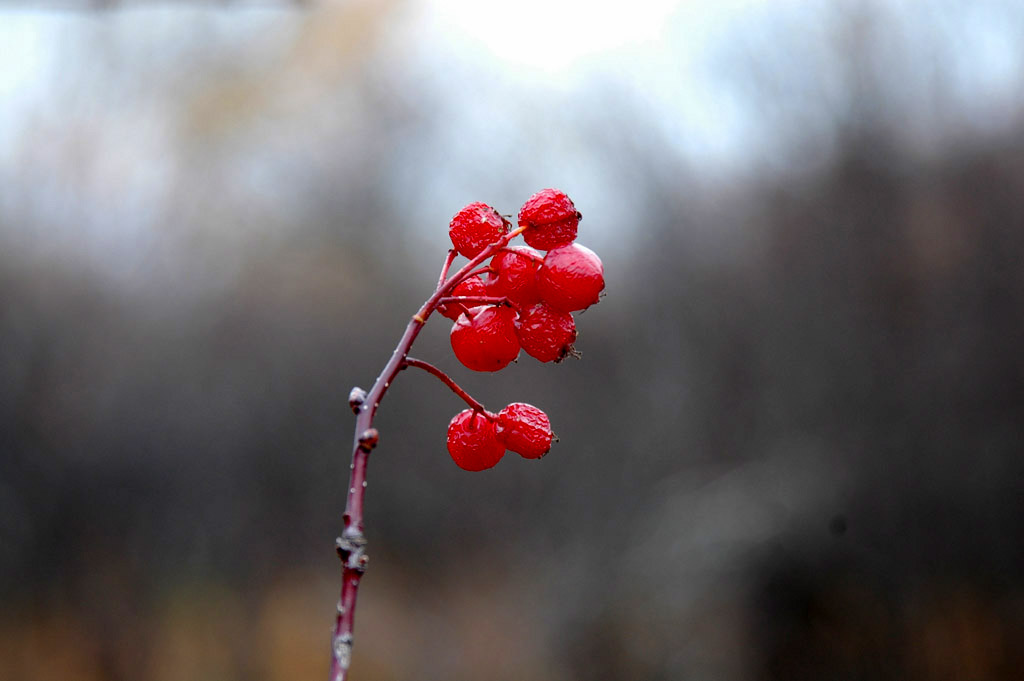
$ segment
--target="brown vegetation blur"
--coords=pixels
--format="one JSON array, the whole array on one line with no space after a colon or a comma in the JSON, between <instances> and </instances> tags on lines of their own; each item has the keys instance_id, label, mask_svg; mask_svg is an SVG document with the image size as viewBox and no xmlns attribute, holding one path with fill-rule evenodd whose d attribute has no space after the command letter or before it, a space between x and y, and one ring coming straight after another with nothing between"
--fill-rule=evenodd
<instances>
[{"instance_id":1,"label":"brown vegetation blur","mask_svg":"<svg viewBox=\"0 0 1024 681\"><path fill-rule=\"evenodd\" d=\"M324 677L339 575L332 540L340 530L352 427L345 400L352 385L369 386L415 307L428 293L446 249L446 220L465 202L484 199L507 213L543 185L564 187L584 214L580 238L606 258L608 298L579 317L581 360L543 367L527 358L498 375L471 375L451 358L444 319L432 320L414 354L443 366L489 407L525 400L548 410L561 443L539 463L509 456L490 473L467 475L449 461L442 436L459 401L426 375L402 375L377 419L382 440L370 463L367 518L371 563L360 594L353 679L477 679L1019 680L1024 660L1024 20L1012 3L933 3L911 18L882 4L839 3L830 11L757 13L711 63L714 77L734 84L769 142L714 174L675 143L671 118L612 77L579 94L537 93L471 68L440 73L388 31L405 5L341 5L286 13L288 31L231 42L232 8L154 30L156 44L182 53L161 62L109 12L76 29L86 35L60 54L66 73L0 156L0 339L0 680L280 681ZM978 11L1015 27L1013 97L966 104L959 87L990 75L948 38ZM799 36L815 21L828 21L826 52L806 51ZM173 39L181 30L210 31L212 47L181 47ZM461 106L481 107L476 129L465 129ZM504 86L527 104L487 99Z\"/></svg>"}]
</instances>

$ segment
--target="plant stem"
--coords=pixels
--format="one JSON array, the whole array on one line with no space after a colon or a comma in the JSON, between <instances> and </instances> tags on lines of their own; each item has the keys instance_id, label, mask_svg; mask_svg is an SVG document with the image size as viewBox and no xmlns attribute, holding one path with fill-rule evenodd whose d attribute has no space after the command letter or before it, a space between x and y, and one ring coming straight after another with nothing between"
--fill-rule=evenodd
<instances>
[{"instance_id":1,"label":"plant stem","mask_svg":"<svg viewBox=\"0 0 1024 681\"><path fill-rule=\"evenodd\" d=\"M472 306L481 305L493 305L510 304L507 298L502 296L497 297L491 296L449 296L441 299L438 303L445 305L455 303Z\"/></svg>"},{"instance_id":2,"label":"plant stem","mask_svg":"<svg viewBox=\"0 0 1024 681\"><path fill-rule=\"evenodd\" d=\"M440 299L439 304L461 308L462 312L469 316L469 308L482 305L507 305L521 315L524 314L522 307L503 296L447 296Z\"/></svg>"},{"instance_id":3,"label":"plant stem","mask_svg":"<svg viewBox=\"0 0 1024 681\"><path fill-rule=\"evenodd\" d=\"M451 266L458 254L454 248L449 250L442 267L437 286L435 291L441 288L444 284Z\"/></svg>"},{"instance_id":4,"label":"plant stem","mask_svg":"<svg viewBox=\"0 0 1024 681\"><path fill-rule=\"evenodd\" d=\"M451 251L446 256L438 286L431 296L411 319L390 358L368 393L364 396L354 389L350 402L357 414L349 485L345 510L343 517L344 527L342 534L336 541L336 548L342 563L342 582L333 635L329 681L347 681L352 652L355 609L359 584L368 562L363 514L366 485L366 474L369 455L377 443L378 433L373 427L373 420L380 403L391 384L408 360L408 352L423 326L442 298L450 295L452 289L483 261L508 244L510 240L524 231L520 228L510 232L486 248L449 278L444 279L456 255Z\"/></svg>"},{"instance_id":5,"label":"plant stem","mask_svg":"<svg viewBox=\"0 0 1024 681\"><path fill-rule=\"evenodd\" d=\"M539 264L543 263L544 258L540 255L526 251L518 250L506 246L499 250L507 252L514 253L523 257L527 257Z\"/></svg>"},{"instance_id":6,"label":"plant stem","mask_svg":"<svg viewBox=\"0 0 1024 681\"><path fill-rule=\"evenodd\" d=\"M483 404L478 401L471 396L448 375L442 370L427 362L412 358L406 358L403 368L408 367L420 368L436 377L444 383L471 408L475 411L482 413L486 416L487 412Z\"/></svg>"},{"instance_id":7,"label":"plant stem","mask_svg":"<svg viewBox=\"0 0 1024 681\"><path fill-rule=\"evenodd\" d=\"M495 270L488 266L486 267L478 268L477 270L469 272L462 279L467 279L474 276L477 276L489 273L493 273Z\"/></svg>"}]
</instances>

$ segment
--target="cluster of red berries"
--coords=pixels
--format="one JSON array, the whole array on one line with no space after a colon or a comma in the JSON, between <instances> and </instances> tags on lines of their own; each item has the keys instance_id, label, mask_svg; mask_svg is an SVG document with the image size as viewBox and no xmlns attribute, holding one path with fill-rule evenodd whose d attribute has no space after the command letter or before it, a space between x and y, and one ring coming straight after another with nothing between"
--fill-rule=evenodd
<instances>
[{"instance_id":1,"label":"cluster of red berries","mask_svg":"<svg viewBox=\"0 0 1024 681\"><path fill-rule=\"evenodd\" d=\"M464 366L476 371L498 372L516 359L521 350L542 362L557 362L575 353L576 327L572 313L596 304L604 288L603 265L595 252L575 242L581 216L568 196L558 189L545 189L533 195L520 209L517 222L526 245L504 246L494 254L484 272L464 278L451 292L452 300L437 310L454 322L449 338L455 355ZM496 464L507 448L527 458L538 458L549 451L552 435L548 418L540 409L517 402L494 414L468 409L453 417L448 430L448 450L458 465L468 470L484 470ZM448 229L455 251L471 260L508 236L511 225L499 212L485 203L472 203L455 214ZM487 300L486 304L459 304L458 299L469 301Z\"/></svg>"},{"instance_id":2,"label":"cluster of red berries","mask_svg":"<svg viewBox=\"0 0 1024 681\"><path fill-rule=\"evenodd\" d=\"M545 189L532 196L521 208L518 219L526 245L507 246L491 258L486 280L477 274L459 284L453 291L454 296L504 298L503 304L479 305L464 310L450 304L438 311L455 321L451 333L451 344L456 357L468 368L478 371L499 371L517 358L520 350L543 362L560 361L572 352L577 333L572 312L583 310L597 302L604 287L602 262L593 251L575 242L580 215L570 198L559 190ZM473 203L459 211L451 221L449 231L455 250L471 259L509 232L510 225L494 208L482 203Z\"/></svg>"},{"instance_id":3,"label":"cluster of red berries","mask_svg":"<svg viewBox=\"0 0 1024 681\"><path fill-rule=\"evenodd\" d=\"M545 455L550 449L553 437L548 417L541 409L525 403L512 403L496 414L467 409L454 416L448 427L447 444L449 452L456 464L465 470L479 471L491 468L504 456L506 449L515 452L528 459L536 459Z\"/></svg>"}]
</instances>

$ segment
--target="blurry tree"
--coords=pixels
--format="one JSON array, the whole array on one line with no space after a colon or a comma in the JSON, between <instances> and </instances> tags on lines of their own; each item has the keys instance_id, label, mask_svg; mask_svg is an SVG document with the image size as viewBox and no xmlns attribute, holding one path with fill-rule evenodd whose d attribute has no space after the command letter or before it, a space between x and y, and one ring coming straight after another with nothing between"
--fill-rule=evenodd
<instances>
[{"instance_id":1,"label":"blurry tree","mask_svg":"<svg viewBox=\"0 0 1024 681\"><path fill-rule=\"evenodd\" d=\"M500 388L475 375L465 383L488 404L516 394L545 404L566 444L536 468L514 467L470 483L446 462L441 434L454 402L423 398L412 376L388 398L389 453L371 463L374 568L368 579L356 676L365 679L410 677L428 655L445 678L1013 678L1024 665L1021 414L1024 410L1024 129L1022 13L1014 2L830 3L744 16L707 69L753 115L741 168L722 178L685 153L665 113L609 77L578 102L495 108L492 125L522 132L485 181L516 197L547 165L543 145L562 139L602 193L619 197L633 223L608 226L581 201L585 231L621 244L601 314L579 320L586 367L547 372L524 361ZM421 254L412 176L433 188L474 174L479 146L456 144L446 91L421 82L415 54L388 47L384 13L338 5L319 10L248 46L224 47L235 60L185 46L174 64L144 60L150 48L102 23L91 37L109 61L68 60L64 98L41 111L10 152L0 206L0 678L58 678L293 678L309 659L325 659L336 569L331 546L342 507L349 425L344 399L403 325L393 310L414 308L445 246ZM426 356L445 357L443 328L422 339ZM461 557L445 566L422 559L440 543ZM99 81L124 100L124 106L94 100ZM258 622L257 657L242 622Z\"/></svg>"}]
</instances>

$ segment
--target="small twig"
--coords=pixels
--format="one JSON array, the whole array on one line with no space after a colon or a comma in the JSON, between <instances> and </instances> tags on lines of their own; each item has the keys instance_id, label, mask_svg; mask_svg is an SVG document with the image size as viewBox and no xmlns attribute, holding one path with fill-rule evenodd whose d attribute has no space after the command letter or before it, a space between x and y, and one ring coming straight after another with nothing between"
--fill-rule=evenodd
<instances>
[{"instance_id":1,"label":"small twig","mask_svg":"<svg viewBox=\"0 0 1024 681\"><path fill-rule=\"evenodd\" d=\"M510 300L506 297L486 296L452 296L443 298L439 301L442 304L461 307L463 312L469 313L466 308L481 305L507 305L521 315L523 314L523 308Z\"/></svg>"},{"instance_id":2,"label":"small twig","mask_svg":"<svg viewBox=\"0 0 1024 681\"><path fill-rule=\"evenodd\" d=\"M439 303L443 305L458 304L473 306L478 305L499 305L506 304L511 306L511 302L506 297L500 296L451 296L440 299Z\"/></svg>"},{"instance_id":3,"label":"small twig","mask_svg":"<svg viewBox=\"0 0 1024 681\"><path fill-rule=\"evenodd\" d=\"M471 396L448 375L442 370L427 362L413 358L406 358L403 368L408 367L413 367L421 369L431 374L440 380L447 386L471 408L475 411L482 413L490 418L483 404L478 401Z\"/></svg>"},{"instance_id":4,"label":"small twig","mask_svg":"<svg viewBox=\"0 0 1024 681\"><path fill-rule=\"evenodd\" d=\"M469 314L469 308L461 302L452 302L449 306L456 308L460 316L464 313L468 318Z\"/></svg>"},{"instance_id":5,"label":"small twig","mask_svg":"<svg viewBox=\"0 0 1024 681\"><path fill-rule=\"evenodd\" d=\"M454 248L449 250L445 260L443 264L437 286L435 291L440 289L444 284L451 266L458 253Z\"/></svg>"},{"instance_id":6,"label":"small twig","mask_svg":"<svg viewBox=\"0 0 1024 681\"><path fill-rule=\"evenodd\" d=\"M488 273L493 273L494 271L491 267L487 267L479 268L476 270L470 272L463 277L462 280L463 281L472 277L477 276Z\"/></svg>"},{"instance_id":7,"label":"small twig","mask_svg":"<svg viewBox=\"0 0 1024 681\"><path fill-rule=\"evenodd\" d=\"M543 263L543 256L524 250L519 250L507 246L500 249L500 251L512 253L516 254L520 256L529 258L533 260L537 263Z\"/></svg>"},{"instance_id":8,"label":"small twig","mask_svg":"<svg viewBox=\"0 0 1024 681\"><path fill-rule=\"evenodd\" d=\"M357 412L350 479L343 521L345 529L335 544L342 561L342 583L332 640L332 650L329 681L346 681L352 653L355 609L359 584L368 562L363 516L368 458L379 437L372 424L376 411L387 390L408 359L408 352L426 321L444 297L450 296L452 290L486 259L508 244L510 240L522 232L522 227L508 233L482 251L440 285L410 320L391 357L369 391L363 396L361 391L353 390L349 404ZM447 273L455 256L450 250L442 270L442 280Z\"/></svg>"}]
</instances>

